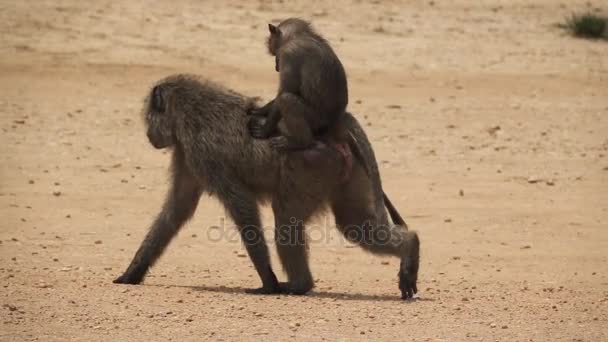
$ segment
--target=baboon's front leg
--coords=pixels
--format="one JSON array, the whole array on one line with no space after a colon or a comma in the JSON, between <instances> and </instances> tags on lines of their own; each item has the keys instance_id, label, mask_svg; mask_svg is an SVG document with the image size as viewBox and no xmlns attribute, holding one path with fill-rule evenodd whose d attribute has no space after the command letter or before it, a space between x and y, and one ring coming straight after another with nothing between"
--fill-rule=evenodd
<instances>
[{"instance_id":1,"label":"baboon's front leg","mask_svg":"<svg viewBox=\"0 0 608 342\"><path fill-rule=\"evenodd\" d=\"M156 261L186 221L192 216L196 209L202 190L198 182L188 174L177 170L173 177L173 183L166 199L162 210L155 220L145 238L126 271L119 277L114 280L114 283L129 284L137 284L141 282L145 276L148 270Z\"/></svg>"}]
</instances>

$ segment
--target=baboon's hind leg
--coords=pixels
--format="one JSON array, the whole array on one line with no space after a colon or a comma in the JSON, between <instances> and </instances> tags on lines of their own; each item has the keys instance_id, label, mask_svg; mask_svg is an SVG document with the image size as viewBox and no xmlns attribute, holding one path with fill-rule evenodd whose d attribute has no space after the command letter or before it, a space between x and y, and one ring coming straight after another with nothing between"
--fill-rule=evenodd
<instances>
[{"instance_id":1,"label":"baboon's hind leg","mask_svg":"<svg viewBox=\"0 0 608 342\"><path fill-rule=\"evenodd\" d=\"M268 248L265 239L260 218L258 206L253 193L246 191L244 186L240 185L229 189L222 190L218 195L234 221L240 233L242 241L253 264L262 282L262 287L260 288L246 290L247 293L256 294L270 294L282 292L275 274L272 270Z\"/></svg>"},{"instance_id":2,"label":"baboon's hind leg","mask_svg":"<svg viewBox=\"0 0 608 342\"><path fill-rule=\"evenodd\" d=\"M378 201L377 195L382 200L383 193L375 193L367 175L361 168L357 168L349 181L342 186L333 196L331 205L336 221L337 227L348 240L359 245L365 250L378 255L391 255L399 257L401 261L399 272L399 286L403 299L412 298L417 291L417 279L419 264L419 240L417 234L400 226L390 224L384 210L383 201Z\"/></svg>"}]
</instances>

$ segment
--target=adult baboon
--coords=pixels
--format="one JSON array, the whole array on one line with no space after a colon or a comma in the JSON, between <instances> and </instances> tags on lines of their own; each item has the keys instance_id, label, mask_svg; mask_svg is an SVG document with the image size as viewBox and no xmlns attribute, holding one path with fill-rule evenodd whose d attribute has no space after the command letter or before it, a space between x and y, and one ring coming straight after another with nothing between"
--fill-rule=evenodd
<instances>
[{"instance_id":1,"label":"adult baboon","mask_svg":"<svg viewBox=\"0 0 608 342\"><path fill-rule=\"evenodd\" d=\"M419 241L416 233L389 223L385 209L379 173L372 148L363 130L350 114L343 116L344 123L359 142L363 157L372 168L369 176L359 163L354 163L348 179L342 179L343 155L334 149L321 144L315 148L287 154L281 154L272 149L267 142L253 139L248 133L246 111L251 104L249 99L239 94L190 75L175 75L163 79L154 86L143 107L148 137L154 148L172 148L172 184L164 205L128 268L114 283L138 284L182 226L193 214L203 191L215 195L225 207L239 230L246 249L262 281L262 288L247 291L253 293L285 293L304 294L314 286L308 263L304 225L311 216L327 207L332 208L338 228L348 240L375 254L396 256L400 258L399 285L403 298L411 298L417 291L416 285L419 261ZM275 237L279 258L288 277L288 283L279 283L271 267L269 255L261 225L257 203L270 199L275 218Z\"/></svg>"}]
</instances>

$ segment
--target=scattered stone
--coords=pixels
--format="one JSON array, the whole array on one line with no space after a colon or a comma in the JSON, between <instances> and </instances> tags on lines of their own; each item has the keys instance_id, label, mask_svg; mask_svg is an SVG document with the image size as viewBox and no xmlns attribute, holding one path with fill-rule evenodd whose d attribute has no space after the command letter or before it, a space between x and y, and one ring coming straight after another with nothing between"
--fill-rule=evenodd
<instances>
[{"instance_id":1,"label":"scattered stone","mask_svg":"<svg viewBox=\"0 0 608 342\"><path fill-rule=\"evenodd\" d=\"M495 323L491 323L490 326L492 328L496 328L497 325Z\"/></svg>"},{"instance_id":2,"label":"scattered stone","mask_svg":"<svg viewBox=\"0 0 608 342\"><path fill-rule=\"evenodd\" d=\"M508 329L508 326L506 325L504 325L500 328L504 329Z\"/></svg>"},{"instance_id":3,"label":"scattered stone","mask_svg":"<svg viewBox=\"0 0 608 342\"><path fill-rule=\"evenodd\" d=\"M451 218L448 218L444 219L444 222L449 223L453 222L452 221L452 219Z\"/></svg>"},{"instance_id":4,"label":"scattered stone","mask_svg":"<svg viewBox=\"0 0 608 342\"><path fill-rule=\"evenodd\" d=\"M381 261L381 265L388 265L391 263L388 261Z\"/></svg>"},{"instance_id":5,"label":"scattered stone","mask_svg":"<svg viewBox=\"0 0 608 342\"><path fill-rule=\"evenodd\" d=\"M35 181L33 180L29 180L28 183L31 184L35 184Z\"/></svg>"},{"instance_id":6,"label":"scattered stone","mask_svg":"<svg viewBox=\"0 0 608 342\"><path fill-rule=\"evenodd\" d=\"M57 197L60 196L61 196L62 192L61 194L61 191L54 191L52 194Z\"/></svg>"},{"instance_id":7,"label":"scattered stone","mask_svg":"<svg viewBox=\"0 0 608 342\"><path fill-rule=\"evenodd\" d=\"M8 309L8 310L12 312L17 310L17 307L11 304L4 304L4 307Z\"/></svg>"},{"instance_id":8,"label":"scattered stone","mask_svg":"<svg viewBox=\"0 0 608 342\"><path fill-rule=\"evenodd\" d=\"M527 180L528 183L533 184L537 183L541 181L541 179L535 176L530 176Z\"/></svg>"},{"instance_id":9,"label":"scattered stone","mask_svg":"<svg viewBox=\"0 0 608 342\"><path fill-rule=\"evenodd\" d=\"M239 253L238 252L237 257L242 258L248 257L247 256L247 255L243 253Z\"/></svg>"},{"instance_id":10,"label":"scattered stone","mask_svg":"<svg viewBox=\"0 0 608 342\"><path fill-rule=\"evenodd\" d=\"M544 183L548 186L554 186L555 184L556 183L552 180L548 180Z\"/></svg>"},{"instance_id":11,"label":"scattered stone","mask_svg":"<svg viewBox=\"0 0 608 342\"><path fill-rule=\"evenodd\" d=\"M462 198L464 196L464 192L461 188L459 191L459 194Z\"/></svg>"},{"instance_id":12,"label":"scattered stone","mask_svg":"<svg viewBox=\"0 0 608 342\"><path fill-rule=\"evenodd\" d=\"M102 240L97 240L93 243L96 244L102 244Z\"/></svg>"},{"instance_id":13,"label":"scattered stone","mask_svg":"<svg viewBox=\"0 0 608 342\"><path fill-rule=\"evenodd\" d=\"M529 245L525 245L520 248L522 249L529 249L532 247Z\"/></svg>"},{"instance_id":14,"label":"scattered stone","mask_svg":"<svg viewBox=\"0 0 608 342\"><path fill-rule=\"evenodd\" d=\"M487 131L491 136L495 136L497 132L501 130L501 127L497 125L498 126L494 126L487 129Z\"/></svg>"}]
</instances>

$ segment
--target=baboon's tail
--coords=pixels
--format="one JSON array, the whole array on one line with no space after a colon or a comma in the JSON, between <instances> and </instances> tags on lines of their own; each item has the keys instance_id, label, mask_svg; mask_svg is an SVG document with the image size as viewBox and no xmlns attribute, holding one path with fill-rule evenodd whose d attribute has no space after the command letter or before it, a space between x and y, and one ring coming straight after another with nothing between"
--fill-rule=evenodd
<instances>
[{"instance_id":1,"label":"baboon's tail","mask_svg":"<svg viewBox=\"0 0 608 342\"><path fill-rule=\"evenodd\" d=\"M383 197L385 205L386 206L389 213L394 224L396 224L402 226L403 226L407 231L408 227L404 220L401 216L388 197L384 191L383 192Z\"/></svg>"},{"instance_id":2,"label":"baboon's tail","mask_svg":"<svg viewBox=\"0 0 608 342\"><path fill-rule=\"evenodd\" d=\"M353 132L347 131L350 138L349 144L353 153L358 160L363 166L368 176L371 177L371 172L370 167L363 156L359 145L357 140L352 133ZM384 203L394 224L403 226L407 231L408 227L407 225L384 191L382 189Z\"/></svg>"}]
</instances>

